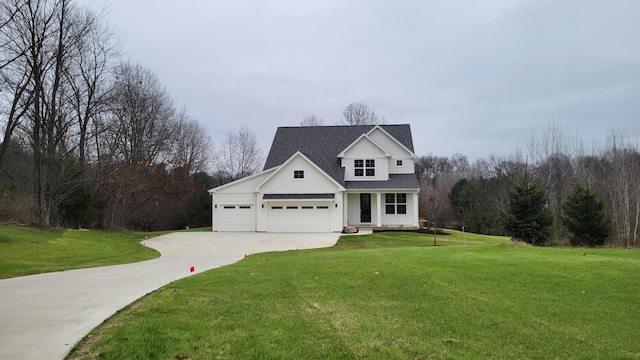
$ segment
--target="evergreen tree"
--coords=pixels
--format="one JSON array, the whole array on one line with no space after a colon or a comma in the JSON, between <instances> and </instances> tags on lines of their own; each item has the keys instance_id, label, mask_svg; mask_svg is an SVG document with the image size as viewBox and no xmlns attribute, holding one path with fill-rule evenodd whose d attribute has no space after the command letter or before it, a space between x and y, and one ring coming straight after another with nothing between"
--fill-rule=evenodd
<instances>
[{"instance_id":1,"label":"evergreen tree","mask_svg":"<svg viewBox=\"0 0 640 360\"><path fill-rule=\"evenodd\" d=\"M563 224L564 224L571 235L570 238L571 244L575 246L602 246L610 234L611 230L611 224L604 211L604 204L591 189L580 184L575 184L573 191L567 198L562 207L565 214L561 218Z\"/></svg>"},{"instance_id":2,"label":"evergreen tree","mask_svg":"<svg viewBox=\"0 0 640 360\"><path fill-rule=\"evenodd\" d=\"M527 173L509 194L509 200L507 213L503 213L502 220L506 233L516 239L521 240L534 245L545 245L551 232L551 226L553 219L552 213L546 206L546 195L544 189L532 180Z\"/></svg>"}]
</instances>

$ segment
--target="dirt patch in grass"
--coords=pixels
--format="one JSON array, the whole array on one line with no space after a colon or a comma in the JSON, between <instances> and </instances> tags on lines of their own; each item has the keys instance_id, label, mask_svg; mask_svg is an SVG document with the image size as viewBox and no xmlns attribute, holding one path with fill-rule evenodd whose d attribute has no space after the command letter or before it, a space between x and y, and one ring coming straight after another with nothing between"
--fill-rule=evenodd
<instances>
[{"instance_id":1,"label":"dirt patch in grass","mask_svg":"<svg viewBox=\"0 0 640 360\"><path fill-rule=\"evenodd\" d=\"M80 359L87 360L93 360L98 359L99 355L99 351L91 350L91 345L100 340L101 336L101 332L97 332L95 333L91 333L84 337L74 348L68 357L64 358L67 360L76 360Z\"/></svg>"}]
</instances>

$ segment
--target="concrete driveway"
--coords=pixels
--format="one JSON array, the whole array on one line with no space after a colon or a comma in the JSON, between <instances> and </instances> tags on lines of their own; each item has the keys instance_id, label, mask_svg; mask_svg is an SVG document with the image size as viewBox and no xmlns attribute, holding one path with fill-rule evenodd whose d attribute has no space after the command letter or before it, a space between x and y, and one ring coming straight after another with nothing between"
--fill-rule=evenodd
<instances>
[{"instance_id":1,"label":"concrete driveway","mask_svg":"<svg viewBox=\"0 0 640 360\"><path fill-rule=\"evenodd\" d=\"M176 233L145 240L144 244L159 251L163 255L158 259L138 263L51 273L0 280L0 359L63 359L76 342L117 311L150 292L175 280L239 261L246 255L263 252L330 247L336 244L339 234L230 233ZM196 272L189 272L193 266Z\"/></svg>"}]
</instances>

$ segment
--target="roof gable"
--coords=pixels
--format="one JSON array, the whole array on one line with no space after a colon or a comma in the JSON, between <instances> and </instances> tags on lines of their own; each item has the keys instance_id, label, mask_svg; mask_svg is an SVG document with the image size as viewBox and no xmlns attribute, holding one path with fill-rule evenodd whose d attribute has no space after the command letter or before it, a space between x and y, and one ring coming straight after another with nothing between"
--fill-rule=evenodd
<instances>
[{"instance_id":1,"label":"roof gable","mask_svg":"<svg viewBox=\"0 0 640 360\"><path fill-rule=\"evenodd\" d=\"M365 141L370 143L371 144L376 148L383 152L385 157L390 157L391 155L390 153L378 144L366 134L363 134L348 146L339 154L336 157L341 158L345 157L346 153L347 153L357 145L360 144Z\"/></svg>"},{"instance_id":2,"label":"roof gable","mask_svg":"<svg viewBox=\"0 0 640 360\"><path fill-rule=\"evenodd\" d=\"M403 144L377 124L376 126L367 133L367 137L368 136L373 139L375 135L373 135L377 132L381 132L386 140L390 140L392 144L397 146L408 153L412 159L416 159L417 157L413 151L409 149ZM392 150L390 149L385 146L386 150Z\"/></svg>"},{"instance_id":3,"label":"roof gable","mask_svg":"<svg viewBox=\"0 0 640 360\"><path fill-rule=\"evenodd\" d=\"M246 191L246 188L250 189L254 188L256 184L262 183L264 178L270 176L275 170L275 168L271 168L255 174L233 181L214 188L207 190L212 195L220 191L230 191L234 188L238 188L237 191L242 192Z\"/></svg>"},{"instance_id":4,"label":"roof gable","mask_svg":"<svg viewBox=\"0 0 640 360\"><path fill-rule=\"evenodd\" d=\"M259 192L263 186L268 183L272 179L277 176L283 171L288 168L288 164L292 163L298 159L302 159L303 161L307 163L314 169L324 176L328 181L337 187L339 191L344 191L345 189L342 184L338 182L330 176L307 157L299 151L295 153L273 172L254 188L253 192Z\"/></svg>"}]
</instances>

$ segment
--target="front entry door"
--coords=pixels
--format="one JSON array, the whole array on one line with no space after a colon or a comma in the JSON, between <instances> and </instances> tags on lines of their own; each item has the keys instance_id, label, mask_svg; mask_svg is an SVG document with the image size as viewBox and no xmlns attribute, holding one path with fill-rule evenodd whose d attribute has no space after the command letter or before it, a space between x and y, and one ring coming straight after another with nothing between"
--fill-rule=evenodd
<instances>
[{"instance_id":1,"label":"front entry door","mask_svg":"<svg viewBox=\"0 0 640 360\"><path fill-rule=\"evenodd\" d=\"M360 194L360 205L361 211L360 222L363 223L370 223L371 221L371 194L367 193L364 193Z\"/></svg>"}]
</instances>

